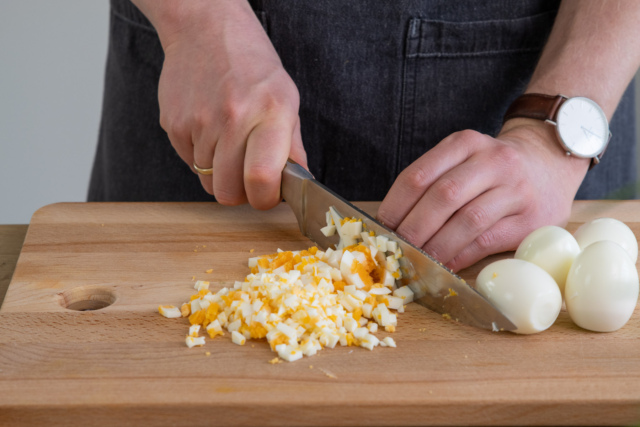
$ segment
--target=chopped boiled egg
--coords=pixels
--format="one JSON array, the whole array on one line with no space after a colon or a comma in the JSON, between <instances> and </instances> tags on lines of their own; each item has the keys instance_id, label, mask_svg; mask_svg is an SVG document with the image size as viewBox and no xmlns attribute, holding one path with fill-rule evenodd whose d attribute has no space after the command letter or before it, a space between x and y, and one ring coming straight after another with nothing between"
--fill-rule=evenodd
<instances>
[{"instance_id":1,"label":"chopped boiled egg","mask_svg":"<svg viewBox=\"0 0 640 427\"><path fill-rule=\"evenodd\" d=\"M209 282L205 280L198 280L193 287L198 291L200 291L204 289L209 289Z\"/></svg>"},{"instance_id":2,"label":"chopped boiled egg","mask_svg":"<svg viewBox=\"0 0 640 427\"><path fill-rule=\"evenodd\" d=\"M195 346L203 346L205 343L205 337L199 337L187 336L186 339L186 344L189 348L193 348Z\"/></svg>"},{"instance_id":3,"label":"chopped boiled egg","mask_svg":"<svg viewBox=\"0 0 640 427\"><path fill-rule=\"evenodd\" d=\"M404 304L406 304L412 302L414 294L412 290L407 286L403 286L395 290L393 293L394 296L402 299Z\"/></svg>"},{"instance_id":4,"label":"chopped boiled egg","mask_svg":"<svg viewBox=\"0 0 640 427\"><path fill-rule=\"evenodd\" d=\"M204 337L197 336L202 326L211 338L224 335L225 330L230 333L232 342L243 346L247 339L266 339L272 350L278 354L277 360L293 361L312 356L324 348L333 348L337 346L359 346L372 350L377 346L395 347L395 343L390 337L380 340L375 335L381 326L386 332L394 332L397 325L397 312L403 312L406 304L412 301L413 293L407 286L396 289L396 282L401 276L398 259L401 253L396 242L366 230L361 220L353 218L343 218L332 206L326 216L327 224L321 231L328 236L336 232L341 239L336 247L322 251L315 247L300 251L278 251L274 254L249 258L248 265L251 271L244 281L236 281L232 287L225 287L214 293L209 290L209 281L197 281L193 287L199 292L180 308L160 305L159 312L167 317L188 317L191 326L185 343L190 347L204 345Z\"/></svg>"},{"instance_id":5,"label":"chopped boiled egg","mask_svg":"<svg viewBox=\"0 0 640 427\"><path fill-rule=\"evenodd\" d=\"M160 314L165 317L170 318L178 318L182 317L182 313L181 312L178 308L172 305L160 305L158 309Z\"/></svg>"},{"instance_id":6,"label":"chopped boiled egg","mask_svg":"<svg viewBox=\"0 0 640 427\"><path fill-rule=\"evenodd\" d=\"M381 345L382 345L395 348L397 347L395 341L392 337L386 337L381 341Z\"/></svg>"},{"instance_id":7,"label":"chopped boiled egg","mask_svg":"<svg viewBox=\"0 0 640 427\"><path fill-rule=\"evenodd\" d=\"M220 324L219 320L216 319L207 325L206 330L209 335L212 339L219 335L221 336L224 335L221 324Z\"/></svg>"},{"instance_id":8,"label":"chopped boiled egg","mask_svg":"<svg viewBox=\"0 0 640 427\"><path fill-rule=\"evenodd\" d=\"M335 225L328 225L324 227L319 230L327 237L329 237L335 235L336 229Z\"/></svg>"},{"instance_id":9,"label":"chopped boiled egg","mask_svg":"<svg viewBox=\"0 0 640 427\"><path fill-rule=\"evenodd\" d=\"M201 325L197 324L193 324L195 325L191 325L189 329L189 336L194 337L198 337L199 331L201 327Z\"/></svg>"},{"instance_id":10,"label":"chopped boiled egg","mask_svg":"<svg viewBox=\"0 0 640 427\"><path fill-rule=\"evenodd\" d=\"M238 345L243 345L246 343L246 339L245 336L237 331L233 331L232 334L232 342Z\"/></svg>"}]
</instances>

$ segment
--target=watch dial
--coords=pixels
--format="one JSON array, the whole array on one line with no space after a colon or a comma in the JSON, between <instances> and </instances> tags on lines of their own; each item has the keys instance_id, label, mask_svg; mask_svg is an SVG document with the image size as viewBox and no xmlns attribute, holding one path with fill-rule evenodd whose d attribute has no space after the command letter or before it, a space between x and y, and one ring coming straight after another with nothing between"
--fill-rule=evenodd
<instances>
[{"instance_id":1,"label":"watch dial","mask_svg":"<svg viewBox=\"0 0 640 427\"><path fill-rule=\"evenodd\" d=\"M557 125L558 133L563 143L572 154L582 157L593 157L601 153L608 141L609 135L608 123L605 114L596 103L587 98L581 97L576 97L569 99L563 103L557 115Z\"/></svg>"}]
</instances>

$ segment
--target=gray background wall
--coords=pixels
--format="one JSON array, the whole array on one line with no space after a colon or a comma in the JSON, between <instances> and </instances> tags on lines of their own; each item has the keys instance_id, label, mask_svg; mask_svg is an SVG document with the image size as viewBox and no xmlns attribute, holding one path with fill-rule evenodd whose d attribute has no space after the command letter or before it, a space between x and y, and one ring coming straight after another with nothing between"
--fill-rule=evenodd
<instances>
[{"instance_id":1,"label":"gray background wall","mask_svg":"<svg viewBox=\"0 0 640 427\"><path fill-rule=\"evenodd\" d=\"M51 1L37 0L0 0L0 224L28 223L33 212L46 204L63 201L84 201L97 138L108 30L108 1L64 0ZM638 95L640 101L640 88L636 88Z\"/></svg>"},{"instance_id":2,"label":"gray background wall","mask_svg":"<svg viewBox=\"0 0 640 427\"><path fill-rule=\"evenodd\" d=\"M33 212L46 204L62 201L84 201L97 137L107 43L108 19L108 1L64 0L51 1L35 0L0 0L0 224L28 223Z\"/></svg>"}]
</instances>

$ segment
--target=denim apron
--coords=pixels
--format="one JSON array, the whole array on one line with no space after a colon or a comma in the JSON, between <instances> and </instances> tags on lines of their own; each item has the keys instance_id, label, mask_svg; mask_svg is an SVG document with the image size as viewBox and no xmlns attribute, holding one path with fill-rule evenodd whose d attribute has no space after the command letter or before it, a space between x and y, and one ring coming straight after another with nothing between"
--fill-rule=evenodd
<instances>
[{"instance_id":1,"label":"denim apron","mask_svg":"<svg viewBox=\"0 0 640 427\"><path fill-rule=\"evenodd\" d=\"M399 173L449 134L466 128L492 135L498 134L506 107L524 91L554 22L559 2L538 0L494 0L490 1L412 0L389 1L341 0L253 0L249 1L301 94L301 130L311 172L323 183L349 200L382 200ZM201 187L198 179L176 154L159 123L157 88L164 56L156 32L146 18L127 0L111 0L110 32L102 116L98 146L89 189L89 201L199 201L214 200ZM635 197L635 136L633 87L628 87L611 122L612 139L601 164L589 172L578 193L578 198Z\"/></svg>"}]
</instances>

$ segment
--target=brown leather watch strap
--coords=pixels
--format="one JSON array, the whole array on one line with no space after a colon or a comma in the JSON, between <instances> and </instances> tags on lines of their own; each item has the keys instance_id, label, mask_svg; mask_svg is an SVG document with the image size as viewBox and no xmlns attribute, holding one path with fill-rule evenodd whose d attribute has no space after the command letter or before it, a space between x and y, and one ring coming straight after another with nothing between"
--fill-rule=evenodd
<instances>
[{"instance_id":1,"label":"brown leather watch strap","mask_svg":"<svg viewBox=\"0 0 640 427\"><path fill-rule=\"evenodd\" d=\"M516 98L507 110L503 119L503 123L513 118L530 118L539 120L556 122L556 115L560 106L568 99L564 96L560 95L549 95L533 93L529 93ZM593 168L601 160L604 150L600 153L591 159L590 165L589 169ZM563 150L567 150L563 146Z\"/></svg>"},{"instance_id":2,"label":"brown leather watch strap","mask_svg":"<svg viewBox=\"0 0 640 427\"><path fill-rule=\"evenodd\" d=\"M520 96L512 103L505 114L503 123L513 118L520 117L542 120L552 120L553 122L559 107L568 99L560 95L553 96L544 94L529 93Z\"/></svg>"}]
</instances>

